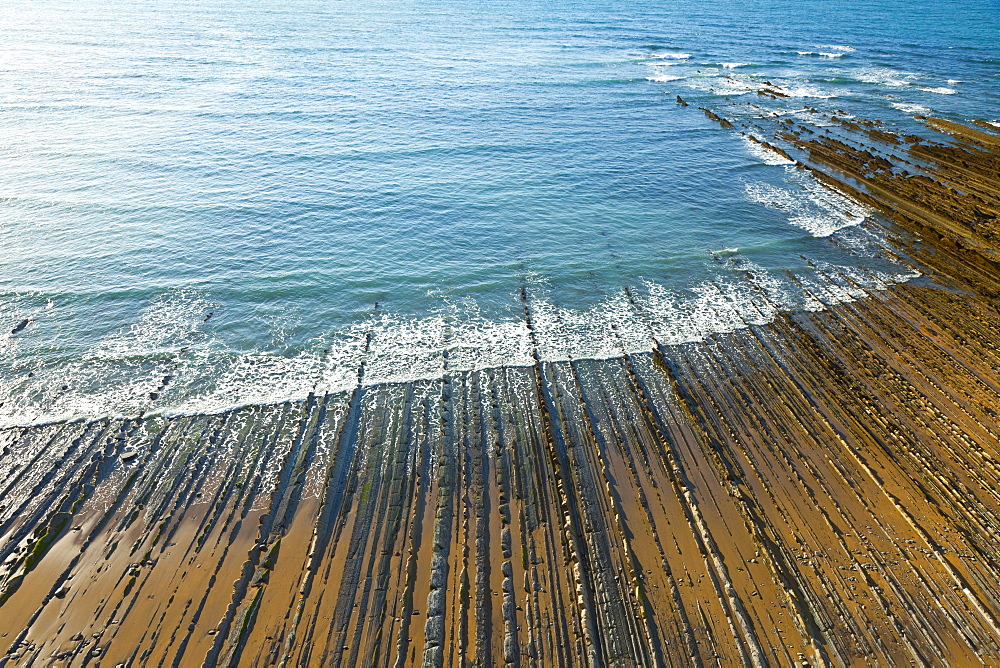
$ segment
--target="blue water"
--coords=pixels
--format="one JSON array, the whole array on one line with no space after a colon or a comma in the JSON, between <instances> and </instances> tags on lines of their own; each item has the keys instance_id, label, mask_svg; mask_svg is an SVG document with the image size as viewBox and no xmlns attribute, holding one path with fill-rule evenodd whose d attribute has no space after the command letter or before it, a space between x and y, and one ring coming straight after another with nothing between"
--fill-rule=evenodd
<instances>
[{"instance_id":1,"label":"blue water","mask_svg":"<svg viewBox=\"0 0 1000 668\"><path fill-rule=\"evenodd\" d=\"M0 337L0 422L8 424L75 416L206 410L350 387L364 358L368 383L432 375L451 369L525 363L531 359L518 291L526 286L536 312L540 353L547 358L598 356L701 336L769 318L779 309L821 308L820 285L842 272L873 285L904 279L909 273L875 256L879 243L861 223L871 212L837 197L703 117L699 105L738 115L742 102L766 103L752 92L766 79L792 95L769 106L787 114L805 105L916 126L917 112L961 120L1000 118L1000 9L995 2L700 2L310 2L127 2L73 2L5 2L0 9L0 325L5 333L27 317L25 330ZM626 286L636 296L638 307L623 299Z\"/></svg>"}]
</instances>

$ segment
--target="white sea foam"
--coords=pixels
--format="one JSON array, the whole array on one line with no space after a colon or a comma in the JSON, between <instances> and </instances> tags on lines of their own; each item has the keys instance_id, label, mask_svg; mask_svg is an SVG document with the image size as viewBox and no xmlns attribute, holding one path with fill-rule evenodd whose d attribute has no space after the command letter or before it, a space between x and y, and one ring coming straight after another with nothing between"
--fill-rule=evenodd
<instances>
[{"instance_id":1,"label":"white sea foam","mask_svg":"<svg viewBox=\"0 0 1000 668\"><path fill-rule=\"evenodd\" d=\"M533 294L531 301L532 322L540 358L544 360L591 359L607 359L624 353L652 349L652 341L646 328L636 326L636 312L623 291L607 298L593 308L585 310L558 307L544 295Z\"/></svg>"},{"instance_id":2,"label":"white sea foam","mask_svg":"<svg viewBox=\"0 0 1000 668\"><path fill-rule=\"evenodd\" d=\"M671 60L686 60L691 58L691 54L687 53L671 52L660 52L651 54L652 59L653 58Z\"/></svg>"},{"instance_id":3,"label":"white sea foam","mask_svg":"<svg viewBox=\"0 0 1000 668\"><path fill-rule=\"evenodd\" d=\"M644 293L637 301L639 313L659 343L669 345L703 340L712 334L730 332L750 326L769 323L779 313L786 310L820 310L824 305L802 290L799 283L787 277L778 277L744 258L733 257L729 267L741 277L721 276L701 283L684 292L673 291L654 283L646 283Z\"/></svg>"},{"instance_id":4,"label":"white sea foam","mask_svg":"<svg viewBox=\"0 0 1000 668\"><path fill-rule=\"evenodd\" d=\"M951 85L955 85L963 82L962 81L962 80L953 79L949 79L945 82Z\"/></svg>"},{"instance_id":5,"label":"white sea foam","mask_svg":"<svg viewBox=\"0 0 1000 668\"><path fill-rule=\"evenodd\" d=\"M724 90L733 89L743 93L757 91L762 88L776 91L790 98L807 98L828 99L837 97L836 93L812 84L790 79L781 80L772 78L765 84L759 78L739 73L714 79L702 80L712 82L707 85Z\"/></svg>"},{"instance_id":6,"label":"white sea foam","mask_svg":"<svg viewBox=\"0 0 1000 668\"><path fill-rule=\"evenodd\" d=\"M163 377L175 375L179 355L207 344L208 338L203 329L206 314L213 305L193 291L177 291L153 301L132 325L126 326L104 338L87 353L63 365L46 365L16 378L6 378L2 389L5 395L0 407L0 424L20 424L82 416L137 414L150 404L151 393L159 392Z\"/></svg>"},{"instance_id":7,"label":"white sea foam","mask_svg":"<svg viewBox=\"0 0 1000 668\"><path fill-rule=\"evenodd\" d=\"M664 73L659 73L646 77L646 80L653 82L658 82L663 83L678 80L684 79L686 77L679 75L675 75Z\"/></svg>"},{"instance_id":8,"label":"white sea foam","mask_svg":"<svg viewBox=\"0 0 1000 668\"><path fill-rule=\"evenodd\" d=\"M789 310L818 310L833 303L861 296L854 284L876 290L912 276L903 273L879 275L849 267L823 266L821 274L790 277L769 272L730 249L722 250L718 274L687 289L673 289L648 281L636 286L631 297L621 290L585 310L557 306L543 279L530 279L527 288L534 335L523 319L490 320L471 307L458 308L447 304L435 315L418 319L382 314L317 339L303 351L289 356L264 352L233 353L210 337L203 316L210 303L194 294L174 295L154 302L135 322L103 340L84 360L40 374L18 387L4 387L0 427L88 417L213 413L248 404L272 404L317 394L353 391L363 364L365 385L441 378L445 373L534 364L534 352L545 361L610 357L652 349L653 339L665 345L701 340L708 336L771 321L777 313ZM799 191L758 189L767 205L788 210L792 224L816 210L826 211L826 226L844 224L853 205L818 184L802 183ZM160 389L166 376L172 379L165 389Z\"/></svg>"},{"instance_id":9,"label":"white sea foam","mask_svg":"<svg viewBox=\"0 0 1000 668\"><path fill-rule=\"evenodd\" d=\"M904 72L886 68L867 68L855 73L858 80L867 83L885 86L895 88L900 88L910 85L918 75L908 72Z\"/></svg>"},{"instance_id":10,"label":"white sea foam","mask_svg":"<svg viewBox=\"0 0 1000 668\"><path fill-rule=\"evenodd\" d=\"M765 164L772 165L788 165L795 163L776 152L751 139L747 136L743 136L744 146L748 153Z\"/></svg>"},{"instance_id":11,"label":"white sea foam","mask_svg":"<svg viewBox=\"0 0 1000 668\"><path fill-rule=\"evenodd\" d=\"M803 229L815 237L826 237L841 229L862 223L871 213L867 207L827 187L809 175L796 169L787 168L785 182L790 187L780 187L761 182L745 183L746 194L750 200L788 214L788 222Z\"/></svg>"},{"instance_id":12,"label":"white sea foam","mask_svg":"<svg viewBox=\"0 0 1000 668\"><path fill-rule=\"evenodd\" d=\"M689 88L709 92L721 96L739 96L750 92L755 89L745 77L735 76L717 76L710 73L706 76L704 72L702 76L690 77L684 83Z\"/></svg>"},{"instance_id":13,"label":"white sea foam","mask_svg":"<svg viewBox=\"0 0 1000 668\"><path fill-rule=\"evenodd\" d=\"M12 332L13 328L18 326L25 320L29 321L29 327L36 315L36 309L24 302L23 297L22 299L0 302L0 319L3 329L0 333L0 359L9 359L13 360L16 352L19 348L21 338ZM4 378L0 377L0 385Z\"/></svg>"},{"instance_id":14,"label":"white sea foam","mask_svg":"<svg viewBox=\"0 0 1000 668\"><path fill-rule=\"evenodd\" d=\"M920 90L927 92L944 95L953 95L957 93L955 89L947 87L921 87Z\"/></svg>"},{"instance_id":15,"label":"white sea foam","mask_svg":"<svg viewBox=\"0 0 1000 668\"><path fill-rule=\"evenodd\" d=\"M137 322L120 330L103 341L94 351L96 357L120 358L141 350L143 354L162 353L172 354L191 343L191 335L198 331L206 316L213 308L213 304L194 291L177 291L155 301L142 314Z\"/></svg>"},{"instance_id":16,"label":"white sea foam","mask_svg":"<svg viewBox=\"0 0 1000 668\"><path fill-rule=\"evenodd\" d=\"M819 45L814 48L821 50L815 51L796 51L799 56L817 56L823 58L841 58L850 53L855 52L854 48L849 46L833 45Z\"/></svg>"},{"instance_id":17,"label":"white sea foam","mask_svg":"<svg viewBox=\"0 0 1000 668\"><path fill-rule=\"evenodd\" d=\"M646 77L647 81L657 82L666 82L678 80L685 78L685 74L677 74L676 67L682 63L671 61L665 61L661 60L656 62L648 62L646 63L652 71L651 75Z\"/></svg>"},{"instance_id":18,"label":"white sea foam","mask_svg":"<svg viewBox=\"0 0 1000 668\"><path fill-rule=\"evenodd\" d=\"M313 391L337 392L347 390L357 385L357 369L360 362L360 347L350 346L337 352L337 357L346 363L339 367L331 365L321 353L303 353L290 357L264 353L235 355L216 354L193 359L184 364L178 373L180 382L177 389L186 390L180 398L152 405L153 412L169 414L214 413L233 407L251 404L269 404L295 398L303 398Z\"/></svg>"},{"instance_id":19,"label":"white sea foam","mask_svg":"<svg viewBox=\"0 0 1000 668\"><path fill-rule=\"evenodd\" d=\"M803 286L827 307L840 303L855 301L867 297L871 292L887 289L890 285L907 281L921 276L920 272L912 269L906 269L893 273L832 264L821 261L814 264L817 272L803 281Z\"/></svg>"},{"instance_id":20,"label":"white sea foam","mask_svg":"<svg viewBox=\"0 0 1000 668\"><path fill-rule=\"evenodd\" d=\"M909 114L923 114L931 111L929 108L916 104L901 102L892 102L891 105L894 108Z\"/></svg>"},{"instance_id":21,"label":"white sea foam","mask_svg":"<svg viewBox=\"0 0 1000 668\"><path fill-rule=\"evenodd\" d=\"M726 69L735 69L739 68L744 67L751 64L746 62L724 62L719 64Z\"/></svg>"},{"instance_id":22,"label":"white sea foam","mask_svg":"<svg viewBox=\"0 0 1000 668\"><path fill-rule=\"evenodd\" d=\"M812 84L798 84L784 83L774 88L788 97L797 98L806 98L829 99L837 97L836 93L830 92Z\"/></svg>"}]
</instances>

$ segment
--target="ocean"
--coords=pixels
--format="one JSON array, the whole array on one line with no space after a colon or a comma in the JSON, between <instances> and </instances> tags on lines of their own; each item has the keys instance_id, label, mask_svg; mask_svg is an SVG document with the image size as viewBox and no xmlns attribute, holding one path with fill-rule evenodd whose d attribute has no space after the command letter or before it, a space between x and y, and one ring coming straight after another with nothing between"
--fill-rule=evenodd
<instances>
[{"instance_id":1,"label":"ocean","mask_svg":"<svg viewBox=\"0 0 1000 668\"><path fill-rule=\"evenodd\" d=\"M1000 6L995 2L651 2L313 2L13 2L0 5L0 426L78 418L207 412L352 388L360 380L368 384L437 377L455 370L618 355L770 321L783 310L816 309L916 275L884 253L873 211L830 190L783 158L706 118L699 106L736 118L761 113L793 116L805 107L919 130L914 114L1000 123ZM754 94L766 82L786 96L771 101Z\"/></svg>"}]
</instances>

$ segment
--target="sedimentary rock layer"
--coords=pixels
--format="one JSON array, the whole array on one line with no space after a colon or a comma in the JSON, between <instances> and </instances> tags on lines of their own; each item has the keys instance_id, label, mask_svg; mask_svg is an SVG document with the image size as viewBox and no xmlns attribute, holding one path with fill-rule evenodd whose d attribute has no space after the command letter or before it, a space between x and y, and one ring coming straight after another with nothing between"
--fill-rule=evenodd
<instances>
[{"instance_id":1,"label":"sedimentary rock layer","mask_svg":"<svg viewBox=\"0 0 1000 668\"><path fill-rule=\"evenodd\" d=\"M996 259L997 159L994 146L964 126L928 121L956 139L912 142L880 127L852 122L818 138L784 124L765 141L840 189L882 211L902 249L930 278L895 286L848 304L816 293L829 310L794 314L698 342L605 360L536 361L535 366L448 373L439 379L369 387L362 367L354 392L212 415L95 420L0 431L0 633L5 665L495 665L804 665L1000 663L1000 321ZM532 295L524 293L526 322L532 321Z\"/></svg>"}]
</instances>

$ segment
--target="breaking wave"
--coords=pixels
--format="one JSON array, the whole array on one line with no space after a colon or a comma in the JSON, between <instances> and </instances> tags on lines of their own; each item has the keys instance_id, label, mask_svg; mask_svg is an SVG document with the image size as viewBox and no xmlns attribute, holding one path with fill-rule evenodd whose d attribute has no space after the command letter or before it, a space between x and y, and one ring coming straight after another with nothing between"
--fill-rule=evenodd
<instances>
[{"instance_id":1,"label":"breaking wave","mask_svg":"<svg viewBox=\"0 0 1000 668\"><path fill-rule=\"evenodd\" d=\"M0 389L0 427L104 416L213 413L248 404L270 404L305 398L311 393L344 392L356 387L362 367L365 385L439 378L450 372L534 364L534 355L545 361L604 358L651 350L655 343L670 345L701 340L708 336L769 322L781 311L822 309L915 276L906 270L890 271L818 263L812 271L792 277L767 270L733 249L708 254L718 264L714 276L680 290L650 280L608 296L589 309L559 307L545 278L528 275L526 285L532 330L523 317L487 318L473 303L445 304L429 317L407 317L384 313L316 338L295 354L232 351L213 332L209 316L217 306L206 296L183 290L153 300L136 321L100 341L90 352L73 361L6 374ZM789 222L822 237L864 220L860 206L816 183L799 182L797 190L748 183L749 199L789 213ZM882 242L866 230L852 243L879 247Z\"/></svg>"},{"instance_id":2,"label":"breaking wave","mask_svg":"<svg viewBox=\"0 0 1000 668\"><path fill-rule=\"evenodd\" d=\"M780 187L767 183L748 183L744 186L749 200L788 214L788 222L806 231L814 237L827 237L844 228L859 225L872 213L867 207L824 185L808 174L793 168L786 168L786 187Z\"/></svg>"}]
</instances>

